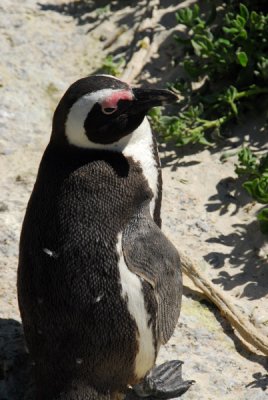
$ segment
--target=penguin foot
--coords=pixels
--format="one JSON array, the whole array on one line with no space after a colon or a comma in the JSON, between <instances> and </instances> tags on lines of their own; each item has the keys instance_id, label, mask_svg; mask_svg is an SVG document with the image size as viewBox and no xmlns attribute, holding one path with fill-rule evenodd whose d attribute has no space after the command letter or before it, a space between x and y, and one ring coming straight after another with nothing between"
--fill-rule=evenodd
<instances>
[{"instance_id":1,"label":"penguin foot","mask_svg":"<svg viewBox=\"0 0 268 400\"><path fill-rule=\"evenodd\" d=\"M195 381L191 380L185 381L182 380L181 371L183 362L178 360L172 360L174 361L169 361L152 369L149 374L145 377L143 381L133 387L131 396L126 396L126 400L133 400L139 398L146 398L151 400L156 399L161 399L161 400L174 398L179 397L186 392Z\"/></svg>"}]
</instances>

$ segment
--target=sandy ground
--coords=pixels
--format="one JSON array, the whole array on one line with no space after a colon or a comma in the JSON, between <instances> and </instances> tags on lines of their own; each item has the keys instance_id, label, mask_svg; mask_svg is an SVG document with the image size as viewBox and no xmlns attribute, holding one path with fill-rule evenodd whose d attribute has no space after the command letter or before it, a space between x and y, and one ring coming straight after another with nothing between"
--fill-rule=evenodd
<instances>
[{"instance_id":1,"label":"sandy ground","mask_svg":"<svg viewBox=\"0 0 268 400\"><path fill-rule=\"evenodd\" d=\"M98 69L107 52L126 53L133 43L133 31L142 18L142 1L136 5L132 1L116 2L99 1L98 7L110 4L110 11L96 10L93 2L88 1L24 0L2 0L0 6L1 61L0 70L0 90L1 94L0 117L0 228L0 400L16 400L24 398L29 362L23 347L22 334L16 296L16 275L19 235L25 208L33 186L39 162L50 135L51 120L54 108L64 91L73 81ZM235 127L232 132L233 138L223 143L218 143L212 151L193 148L175 150L170 146L160 144L164 183L163 218L163 229L177 247L202 263L205 273L222 289L228 292L237 306L263 334L268 335L268 316L267 301L268 289L267 240L260 232L255 217L258 206L250 202L250 198L239 188L234 171L235 156L221 163L221 155L227 151L235 153L245 137L255 146L264 149L267 133L265 117L251 119L243 126ZM259 353L255 355L245 350L230 326L213 306L186 285L181 316L175 332L171 340L161 351L158 362L178 358L185 361L183 372L186 379L196 379L196 384L182 397L187 400L213 400L217 399L236 400L263 400L268 398L267 358ZM174 46L171 36L175 26L174 12L167 17L163 17L157 27L157 39L165 42L157 56L146 67L139 81L162 86L174 73L171 62ZM128 27L113 45L105 51L103 48L109 37L123 26ZM163 12L166 6L184 6L187 2L161 1Z\"/></svg>"}]
</instances>

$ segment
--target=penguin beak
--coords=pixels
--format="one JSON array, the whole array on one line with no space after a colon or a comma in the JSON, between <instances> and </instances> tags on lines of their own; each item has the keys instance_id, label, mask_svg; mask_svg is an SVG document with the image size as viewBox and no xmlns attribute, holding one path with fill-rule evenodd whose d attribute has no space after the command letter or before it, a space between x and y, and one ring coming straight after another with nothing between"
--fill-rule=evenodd
<instances>
[{"instance_id":1,"label":"penguin beak","mask_svg":"<svg viewBox=\"0 0 268 400\"><path fill-rule=\"evenodd\" d=\"M135 98L133 105L135 109L134 112L146 111L155 106L159 106L178 101L178 96L174 93L169 90L163 89L155 89L145 88L147 89L139 88L133 88L132 90Z\"/></svg>"}]
</instances>

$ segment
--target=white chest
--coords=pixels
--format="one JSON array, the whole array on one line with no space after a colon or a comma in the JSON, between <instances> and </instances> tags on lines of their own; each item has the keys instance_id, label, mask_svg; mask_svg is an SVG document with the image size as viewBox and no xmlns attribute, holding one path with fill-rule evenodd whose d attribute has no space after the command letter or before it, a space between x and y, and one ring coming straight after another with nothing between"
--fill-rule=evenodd
<instances>
[{"instance_id":1,"label":"white chest","mask_svg":"<svg viewBox=\"0 0 268 400\"><path fill-rule=\"evenodd\" d=\"M143 174L148 182L149 186L153 193L153 198L151 202L150 207L151 215L153 216L155 205L156 198L158 197L158 176L157 163L154 157L153 152L153 138L150 125L147 118L145 117L141 125L132 134L130 139L122 151L123 154L127 157L132 157L134 161L138 162L142 168Z\"/></svg>"}]
</instances>

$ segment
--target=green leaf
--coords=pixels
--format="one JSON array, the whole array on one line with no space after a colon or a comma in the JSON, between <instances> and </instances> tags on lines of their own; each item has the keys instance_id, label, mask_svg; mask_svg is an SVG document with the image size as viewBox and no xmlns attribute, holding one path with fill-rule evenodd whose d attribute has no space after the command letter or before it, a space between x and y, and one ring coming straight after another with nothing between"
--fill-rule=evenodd
<instances>
[{"instance_id":1,"label":"green leaf","mask_svg":"<svg viewBox=\"0 0 268 400\"><path fill-rule=\"evenodd\" d=\"M190 25L192 22L193 16L193 12L191 8L186 8L186 20Z\"/></svg>"},{"instance_id":2,"label":"green leaf","mask_svg":"<svg viewBox=\"0 0 268 400\"><path fill-rule=\"evenodd\" d=\"M222 46L222 45L228 47L228 48L232 46L232 44L228 39L220 38L217 40L217 44L218 44Z\"/></svg>"},{"instance_id":3,"label":"green leaf","mask_svg":"<svg viewBox=\"0 0 268 400\"><path fill-rule=\"evenodd\" d=\"M239 34L239 37L245 40L248 38L248 35L246 30L244 29L242 29Z\"/></svg>"},{"instance_id":4,"label":"green leaf","mask_svg":"<svg viewBox=\"0 0 268 400\"><path fill-rule=\"evenodd\" d=\"M249 147L244 147L243 150L242 148L238 154L238 157L241 164L247 166L247 167L249 166L256 165L256 161L257 159L255 155L252 152Z\"/></svg>"},{"instance_id":5,"label":"green leaf","mask_svg":"<svg viewBox=\"0 0 268 400\"><path fill-rule=\"evenodd\" d=\"M237 174L239 176L247 174L248 175L258 176L259 175L257 165L257 158L252 152L249 147L243 147L238 153L238 158L239 162L240 163L235 165L235 171Z\"/></svg>"},{"instance_id":6,"label":"green leaf","mask_svg":"<svg viewBox=\"0 0 268 400\"><path fill-rule=\"evenodd\" d=\"M250 15L251 23L255 24L258 19L259 19L258 15L256 11L252 11Z\"/></svg>"},{"instance_id":7,"label":"green leaf","mask_svg":"<svg viewBox=\"0 0 268 400\"><path fill-rule=\"evenodd\" d=\"M265 174L263 173L268 173L268 154L264 156L263 156L260 161L259 169L260 173Z\"/></svg>"},{"instance_id":8,"label":"green leaf","mask_svg":"<svg viewBox=\"0 0 268 400\"><path fill-rule=\"evenodd\" d=\"M186 21L185 10L183 9L179 10L175 13L175 15L176 19L179 24L186 24Z\"/></svg>"},{"instance_id":9,"label":"green leaf","mask_svg":"<svg viewBox=\"0 0 268 400\"><path fill-rule=\"evenodd\" d=\"M193 14L192 14L194 19L198 17L200 12L200 8L199 8L198 4L195 4L193 7Z\"/></svg>"},{"instance_id":10,"label":"green leaf","mask_svg":"<svg viewBox=\"0 0 268 400\"><path fill-rule=\"evenodd\" d=\"M244 19L241 15L237 15L236 21L238 25L238 26L243 27L245 26L246 22L245 17Z\"/></svg>"},{"instance_id":11,"label":"green leaf","mask_svg":"<svg viewBox=\"0 0 268 400\"><path fill-rule=\"evenodd\" d=\"M256 71L256 75L261 75L264 80L267 81L268 79L268 58L263 56L260 56L259 59L258 63L257 61L257 66L258 70Z\"/></svg>"},{"instance_id":12,"label":"green leaf","mask_svg":"<svg viewBox=\"0 0 268 400\"><path fill-rule=\"evenodd\" d=\"M263 23L261 15L256 12L257 11L252 11L250 15L250 21L252 25L255 29L261 29Z\"/></svg>"},{"instance_id":13,"label":"green leaf","mask_svg":"<svg viewBox=\"0 0 268 400\"><path fill-rule=\"evenodd\" d=\"M177 11L175 15L177 22L184 25L188 27L193 27L199 23L201 21L199 17L199 6L197 5L195 5L192 9L188 7L188 8L181 9Z\"/></svg>"},{"instance_id":14,"label":"green leaf","mask_svg":"<svg viewBox=\"0 0 268 400\"><path fill-rule=\"evenodd\" d=\"M231 105L232 104L236 101L238 93L237 88L231 85L226 91L225 93L221 94L218 96L218 100L222 102L226 102Z\"/></svg>"},{"instance_id":15,"label":"green leaf","mask_svg":"<svg viewBox=\"0 0 268 400\"><path fill-rule=\"evenodd\" d=\"M195 79L196 78L200 75L200 71L202 74L202 70L195 64L193 60L187 59L186 59L183 64L184 68L186 71L191 77Z\"/></svg>"},{"instance_id":16,"label":"green leaf","mask_svg":"<svg viewBox=\"0 0 268 400\"><path fill-rule=\"evenodd\" d=\"M237 51L236 56L237 54L237 59L239 63L242 67L246 67L248 63L248 58L247 54L243 51Z\"/></svg>"},{"instance_id":17,"label":"green leaf","mask_svg":"<svg viewBox=\"0 0 268 400\"><path fill-rule=\"evenodd\" d=\"M203 145L211 147L212 145L213 147L213 143L209 142L204 136L200 136L202 137L199 137L199 143Z\"/></svg>"},{"instance_id":18,"label":"green leaf","mask_svg":"<svg viewBox=\"0 0 268 400\"><path fill-rule=\"evenodd\" d=\"M243 4L240 4L239 9L240 7L240 15L247 21L249 18L249 12L248 8Z\"/></svg>"},{"instance_id":19,"label":"green leaf","mask_svg":"<svg viewBox=\"0 0 268 400\"><path fill-rule=\"evenodd\" d=\"M234 28L223 27L223 31L228 34L235 35L239 33L239 30L238 29L233 27Z\"/></svg>"},{"instance_id":20,"label":"green leaf","mask_svg":"<svg viewBox=\"0 0 268 400\"><path fill-rule=\"evenodd\" d=\"M257 216L257 218L260 222L260 228L262 233L264 234L268 234L268 208L265 208L259 212Z\"/></svg>"},{"instance_id":21,"label":"green leaf","mask_svg":"<svg viewBox=\"0 0 268 400\"><path fill-rule=\"evenodd\" d=\"M259 177L249 181L246 181L243 185L243 186L254 199L263 204L268 204L268 178L264 176Z\"/></svg>"},{"instance_id":22,"label":"green leaf","mask_svg":"<svg viewBox=\"0 0 268 400\"><path fill-rule=\"evenodd\" d=\"M199 45L201 44L192 39L191 42L192 45L196 55L199 56L201 55L202 47L203 46Z\"/></svg>"},{"instance_id":23,"label":"green leaf","mask_svg":"<svg viewBox=\"0 0 268 400\"><path fill-rule=\"evenodd\" d=\"M111 10L111 6L109 5L105 5L107 6L101 7L96 9L95 11L98 16L102 16L101 15L109 13Z\"/></svg>"}]
</instances>

